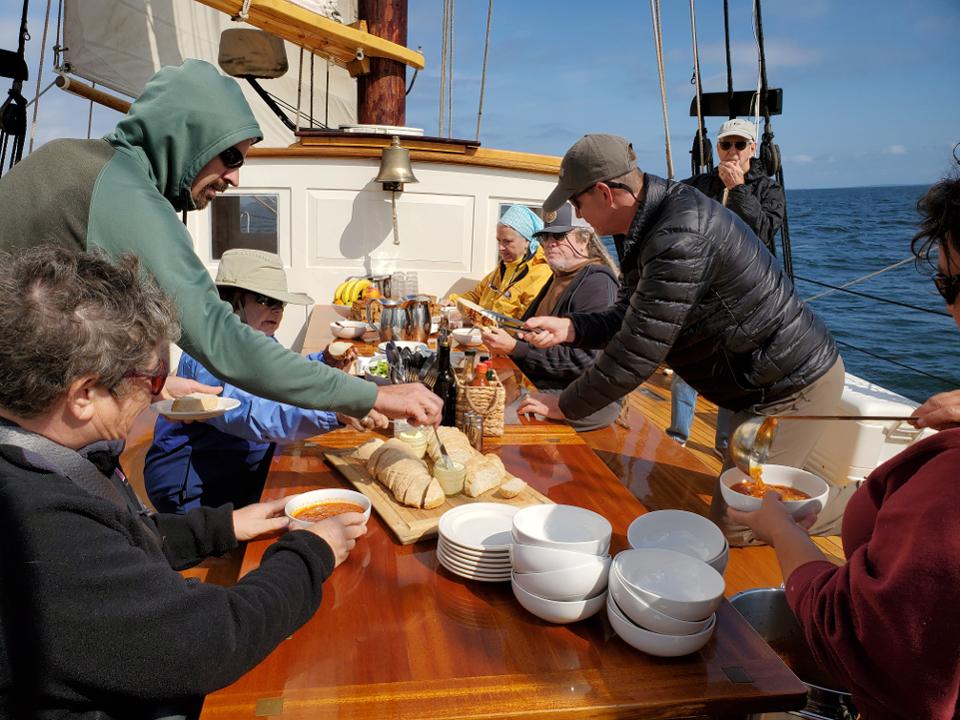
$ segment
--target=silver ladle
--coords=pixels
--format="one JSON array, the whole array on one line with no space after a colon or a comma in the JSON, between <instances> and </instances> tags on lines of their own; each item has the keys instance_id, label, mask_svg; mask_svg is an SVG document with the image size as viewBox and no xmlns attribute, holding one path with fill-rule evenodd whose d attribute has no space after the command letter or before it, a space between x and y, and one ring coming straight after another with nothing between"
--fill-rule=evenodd
<instances>
[{"instance_id":1,"label":"silver ladle","mask_svg":"<svg viewBox=\"0 0 960 720\"><path fill-rule=\"evenodd\" d=\"M787 415L785 416L762 416L750 418L737 427L732 434L729 444L730 456L737 468L751 476L751 467L757 467L767 462L771 446L780 422L798 420L833 421L839 420L870 421L911 421L917 418L909 416L861 416L839 415Z\"/></svg>"}]
</instances>

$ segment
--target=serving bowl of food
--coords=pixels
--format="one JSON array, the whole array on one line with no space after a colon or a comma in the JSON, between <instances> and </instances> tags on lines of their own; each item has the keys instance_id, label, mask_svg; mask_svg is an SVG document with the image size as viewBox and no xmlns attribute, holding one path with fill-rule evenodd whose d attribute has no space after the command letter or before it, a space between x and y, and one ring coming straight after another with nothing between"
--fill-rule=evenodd
<instances>
[{"instance_id":1,"label":"serving bowl of food","mask_svg":"<svg viewBox=\"0 0 960 720\"><path fill-rule=\"evenodd\" d=\"M369 498L357 491L338 488L324 488L306 492L289 498L285 506L285 514L290 520L291 529L302 529L322 520L347 512L361 512L365 521L369 519L372 506Z\"/></svg>"},{"instance_id":2,"label":"serving bowl of food","mask_svg":"<svg viewBox=\"0 0 960 720\"><path fill-rule=\"evenodd\" d=\"M759 509L764 493L771 490L780 493L782 501L791 514L798 518L811 513L819 513L825 507L829 492L829 486L823 479L807 471L788 466L765 464L760 466L762 483L758 484L755 480L738 468L730 468L720 476L721 495L725 502L734 509L751 512Z\"/></svg>"},{"instance_id":3,"label":"serving bowl of food","mask_svg":"<svg viewBox=\"0 0 960 720\"><path fill-rule=\"evenodd\" d=\"M390 366L385 356L381 355L375 355L372 357L359 359L362 365L364 378L369 381L379 385L386 385L390 384Z\"/></svg>"}]
</instances>

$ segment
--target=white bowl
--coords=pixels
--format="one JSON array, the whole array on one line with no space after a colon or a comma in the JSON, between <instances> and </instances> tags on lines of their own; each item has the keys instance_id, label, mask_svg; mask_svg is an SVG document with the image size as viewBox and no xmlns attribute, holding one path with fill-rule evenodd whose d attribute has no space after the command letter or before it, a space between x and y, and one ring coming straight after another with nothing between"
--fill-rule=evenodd
<instances>
[{"instance_id":1,"label":"white bowl","mask_svg":"<svg viewBox=\"0 0 960 720\"><path fill-rule=\"evenodd\" d=\"M724 573L728 563L729 557L729 544L726 544L724 550L716 557L707 562L709 565L722 575Z\"/></svg>"},{"instance_id":2,"label":"white bowl","mask_svg":"<svg viewBox=\"0 0 960 720\"><path fill-rule=\"evenodd\" d=\"M558 601L540 597L527 591L516 583L516 573L511 574L511 583L514 594L521 606L538 617L549 622L560 624L574 622L585 619L594 615L604 606L606 595L605 591L593 597L574 601Z\"/></svg>"},{"instance_id":3,"label":"white bowl","mask_svg":"<svg viewBox=\"0 0 960 720\"><path fill-rule=\"evenodd\" d=\"M361 357L357 359L361 371L365 379L378 385L389 385L391 382L389 375L383 376L371 374L368 370L370 364L375 361L383 360L385 356L381 354L377 354L371 357Z\"/></svg>"},{"instance_id":4,"label":"white bowl","mask_svg":"<svg viewBox=\"0 0 960 720\"><path fill-rule=\"evenodd\" d=\"M480 328L458 328L451 331L451 335L456 342L460 345L467 346L478 346L482 344L482 338Z\"/></svg>"},{"instance_id":5,"label":"white bowl","mask_svg":"<svg viewBox=\"0 0 960 720\"><path fill-rule=\"evenodd\" d=\"M606 588L611 558L598 558L595 562L546 572L514 573L514 578L518 585L532 594L548 599L563 601L578 600L594 596ZM590 556L581 555L586 558Z\"/></svg>"},{"instance_id":6,"label":"white bowl","mask_svg":"<svg viewBox=\"0 0 960 720\"><path fill-rule=\"evenodd\" d=\"M331 323L330 328L333 335L342 339L359 339L366 333L375 330L374 326L368 323L350 320L339 320Z\"/></svg>"},{"instance_id":7,"label":"white bowl","mask_svg":"<svg viewBox=\"0 0 960 720\"><path fill-rule=\"evenodd\" d=\"M703 516L683 510L662 510L647 513L636 518L628 527L627 536L631 548L660 548L678 551L708 563L722 554L726 546L726 539L717 525Z\"/></svg>"},{"instance_id":8,"label":"white bowl","mask_svg":"<svg viewBox=\"0 0 960 720\"><path fill-rule=\"evenodd\" d=\"M578 506L553 504L530 506L520 510L514 515L512 533L515 542L519 543L600 555L604 555L608 553L612 531L612 527L606 518L590 510Z\"/></svg>"},{"instance_id":9,"label":"white bowl","mask_svg":"<svg viewBox=\"0 0 960 720\"><path fill-rule=\"evenodd\" d=\"M285 506L285 514L290 520L290 526L293 530L309 527L314 523L298 519L293 515L297 510L306 506L327 501L345 501L355 503L363 508L364 521L369 519L371 512L371 502L366 496L359 492L351 490L338 488L324 488L306 492L289 498Z\"/></svg>"},{"instance_id":10,"label":"white bowl","mask_svg":"<svg viewBox=\"0 0 960 720\"><path fill-rule=\"evenodd\" d=\"M615 633L631 646L648 654L660 657L677 657L687 655L699 650L709 641L716 627L716 615L710 616L706 627L698 633L687 635L675 635L656 633L633 624L620 611L612 600L608 596L607 607L608 618Z\"/></svg>"},{"instance_id":11,"label":"white bowl","mask_svg":"<svg viewBox=\"0 0 960 720\"><path fill-rule=\"evenodd\" d=\"M709 619L697 621L686 621L674 618L657 610L646 603L625 585L618 572L611 572L609 576L608 592L610 596L610 601L615 601L617 608L633 623L647 629L655 632L673 635L688 635L697 633L706 628Z\"/></svg>"},{"instance_id":12,"label":"white bowl","mask_svg":"<svg viewBox=\"0 0 960 720\"><path fill-rule=\"evenodd\" d=\"M622 551L614 558L612 571L619 572L620 578L628 588L648 605L669 616L688 621L702 620L714 612L722 601L725 584L722 576L708 564L676 551L651 548Z\"/></svg>"},{"instance_id":13,"label":"white bowl","mask_svg":"<svg viewBox=\"0 0 960 720\"><path fill-rule=\"evenodd\" d=\"M352 305L333 304L332 306L336 313L341 317L345 319L350 319L352 316Z\"/></svg>"},{"instance_id":14,"label":"white bowl","mask_svg":"<svg viewBox=\"0 0 960 720\"><path fill-rule=\"evenodd\" d=\"M514 542L510 547L510 553L513 569L519 573L545 572L560 570L593 562L599 563L609 559L609 555L600 556L586 553Z\"/></svg>"},{"instance_id":15,"label":"white bowl","mask_svg":"<svg viewBox=\"0 0 960 720\"><path fill-rule=\"evenodd\" d=\"M824 480L813 474L804 470L788 466L764 464L761 469L764 483L795 488L809 495L811 499L783 502L786 508L795 518L811 513L819 513L825 507L830 488ZM744 481L751 482L750 477L737 468L730 468L720 476L721 496L729 506L739 510L752 511L759 509L762 499L749 496L731 489L731 486Z\"/></svg>"}]
</instances>

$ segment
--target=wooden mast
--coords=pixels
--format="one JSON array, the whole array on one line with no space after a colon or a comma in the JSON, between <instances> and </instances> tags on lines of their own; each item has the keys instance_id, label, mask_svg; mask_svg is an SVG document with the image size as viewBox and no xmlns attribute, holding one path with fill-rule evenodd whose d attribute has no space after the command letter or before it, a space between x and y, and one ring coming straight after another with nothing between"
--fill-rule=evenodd
<instances>
[{"instance_id":1,"label":"wooden mast","mask_svg":"<svg viewBox=\"0 0 960 720\"><path fill-rule=\"evenodd\" d=\"M357 79L357 103L358 123L403 126L405 122L405 98L406 86L405 65L398 61L382 58L370 57L370 73L360 75ZM407 39L407 0L359 0L359 18L366 21L369 33L405 47Z\"/></svg>"}]
</instances>

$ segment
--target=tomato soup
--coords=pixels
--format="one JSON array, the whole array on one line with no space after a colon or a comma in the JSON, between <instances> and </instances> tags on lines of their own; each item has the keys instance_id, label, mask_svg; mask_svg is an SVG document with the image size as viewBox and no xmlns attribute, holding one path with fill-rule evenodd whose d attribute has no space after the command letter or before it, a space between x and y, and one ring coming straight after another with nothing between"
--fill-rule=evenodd
<instances>
[{"instance_id":1,"label":"tomato soup","mask_svg":"<svg viewBox=\"0 0 960 720\"><path fill-rule=\"evenodd\" d=\"M363 513L366 511L361 506L353 502L337 500L329 500L307 505L294 511L293 515L296 519L307 522L316 522L341 514L350 512Z\"/></svg>"},{"instance_id":2,"label":"tomato soup","mask_svg":"<svg viewBox=\"0 0 960 720\"><path fill-rule=\"evenodd\" d=\"M795 488L767 483L765 481L761 486L754 482L743 481L730 486L730 489L742 494L752 497L761 498L766 491L771 490L779 493L783 501L796 501L810 499L809 495Z\"/></svg>"}]
</instances>

